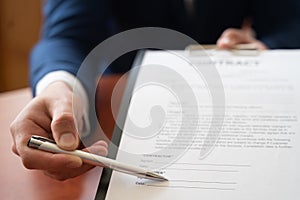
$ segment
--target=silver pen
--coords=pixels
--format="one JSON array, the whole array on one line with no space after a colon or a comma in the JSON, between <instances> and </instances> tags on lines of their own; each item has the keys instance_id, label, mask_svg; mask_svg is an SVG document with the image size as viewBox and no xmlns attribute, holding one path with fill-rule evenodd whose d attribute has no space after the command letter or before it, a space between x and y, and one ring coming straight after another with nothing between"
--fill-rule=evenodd
<instances>
[{"instance_id":1,"label":"silver pen","mask_svg":"<svg viewBox=\"0 0 300 200\"><path fill-rule=\"evenodd\" d=\"M55 141L44 137L40 136L33 135L29 140L27 146L41 150L54 153L61 153L78 156L79 157L86 163L91 164L97 166L102 166L107 167L116 171L132 175L143 178L160 181L169 181L166 178L154 172L152 172L142 168L130 165L108 158L94 154L93 154L79 150L70 151L64 150L60 148L56 145Z\"/></svg>"}]
</instances>

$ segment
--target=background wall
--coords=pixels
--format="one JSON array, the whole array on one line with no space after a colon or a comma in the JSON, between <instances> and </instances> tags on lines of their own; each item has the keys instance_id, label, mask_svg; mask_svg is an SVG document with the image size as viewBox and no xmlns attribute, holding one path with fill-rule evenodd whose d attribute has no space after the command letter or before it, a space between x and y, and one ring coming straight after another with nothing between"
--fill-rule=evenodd
<instances>
[{"instance_id":1,"label":"background wall","mask_svg":"<svg viewBox=\"0 0 300 200\"><path fill-rule=\"evenodd\" d=\"M37 41L39 36L40 26L42 18L41 15L41 7L42 1L36 0L0 0L0 92L11 90L28 86L28 69L29 55L32 48Z\"/></svg>"}]
</instances>

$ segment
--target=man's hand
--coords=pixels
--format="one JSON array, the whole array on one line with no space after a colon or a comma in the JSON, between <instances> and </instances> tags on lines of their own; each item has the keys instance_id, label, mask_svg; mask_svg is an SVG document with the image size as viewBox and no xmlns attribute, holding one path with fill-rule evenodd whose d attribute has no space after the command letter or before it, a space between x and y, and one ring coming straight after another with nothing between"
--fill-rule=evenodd
<instances>
[{"instance_id":1,"label":"man's hand","mask_svg":"<svg viewBox=\"0 0 300 200\"><path fill-rule=\"evenodd\" d=\"M80 157L62 154L54 154L27 147L27 142L32 135L38 135L54 139L60 148L67 150L75 150L79 145L79 135L78 131L82 125L82 112L80 106L80 100L76 100L76 111L73 111L72 102L73 104L73 94L71 88L66 84L62 82L56 82L49 85L40 95L36 97L24 108L11 125L10 128L14 143L12 149L14 153L20 156L25 167L29 169L39 169L44 171L46 175L59 180L63 180L77 176L94 167L83 163ZM99 141L90 147L87 150L92 153L103 155L107 155L107 144L103 141ZM86 148L82 150L87 151Z\"/></svg>"},{"instance_id":2,"label":"man's hand","mask_svg":"<svg viewBox=\"0 0 300 200\"><path fill-rule=\"evenodd\" d=\"M268 49L266 45L260 41L256 39L255 34L251 26L251 22L249 20L245 20L243 24L241 29L237 29L231 28L225 30L220 37L217 42L217 46L221 49L234 49L235 45L242 44L254 44L258 50L264 50Z\"/></svg>"}]
</instances>

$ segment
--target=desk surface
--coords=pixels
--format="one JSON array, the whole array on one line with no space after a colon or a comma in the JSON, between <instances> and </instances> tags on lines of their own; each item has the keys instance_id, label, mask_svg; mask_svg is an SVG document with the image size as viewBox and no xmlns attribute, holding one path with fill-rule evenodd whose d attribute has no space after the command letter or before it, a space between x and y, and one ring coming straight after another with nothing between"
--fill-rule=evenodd
<instances>
[{"instance_id":1,"label":"desk surface","mask_svg":"<svg viewBox=\"0 0 300 200\"><path fill-rule=\"evenodd\" d=\"M6 199L41 200L39 199L48 200L53 199L57 200L62 199L94 199L95 194L98 186L98 182L101 175L101 168L95 168L87 173L75 178L61 182L61 181L54 180L44 175L43 172L35 170L29 170L23 167L21 160L19 157L12 153L11 149L12 143L12 139L9 130L9 125L20 111L31 99L31 92L29 88L3 93L0 94L0 108L1 112L0 119L0 139L1 143L0 148L0 158L1 162L0 169L0 198ZM112 116L109 110L110 106L107 106L110 101L110 93L119 76L112 76L104 79L102 94L98 102L103 102L97 107L99 113L106 113L104 122L106 131L111 133L114 125Z\"/></svg>"}]
</instances>

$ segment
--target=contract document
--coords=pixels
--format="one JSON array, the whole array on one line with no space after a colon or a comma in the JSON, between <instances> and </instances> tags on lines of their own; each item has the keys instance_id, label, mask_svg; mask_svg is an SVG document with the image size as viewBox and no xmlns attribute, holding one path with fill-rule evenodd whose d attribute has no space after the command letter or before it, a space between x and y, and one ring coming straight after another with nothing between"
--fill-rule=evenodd
<instances>
[{"instance_id":1,"label":"contract document","mask_svg":"<svg viewBox=\"0 0 300 200\"><path fill-rule=\"evenodd\" d=\"M122 129L116 160L154 171L167 178L169 181L153 181L115 172L111 174L105 199L163 199L184 199L263 200L270 199L275 200L300 199L300 121L300 51L294 50L271 50L247 54L229 51L211 50L195 52L185 51L148 51L144 53L135 73L136 77L126 117Z\"/></svg>"}]
</instances>

